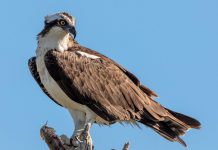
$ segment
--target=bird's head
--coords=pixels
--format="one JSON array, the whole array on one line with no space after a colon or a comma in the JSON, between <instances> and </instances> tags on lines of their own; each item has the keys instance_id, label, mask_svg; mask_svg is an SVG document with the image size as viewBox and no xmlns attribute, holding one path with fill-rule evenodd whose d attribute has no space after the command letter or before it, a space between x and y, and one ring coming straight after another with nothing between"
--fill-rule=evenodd
<instances>
[{"instance_id":1,"label":"bird's head","mask_svg":"<svg viewBox=\"0 0 218 150\"><path fill-rule=\"evenodd\" d=\"M45 19L44 24L45 24L44 28L39 34L39 36L43 37L47 34L50 33L54 34L63 35L70 34L74 38L76 37L75 22L75 18L67 13L65 12L61 12L63 13L58 13L51 15L46 16Z\"/></svg>"}]
</instances>

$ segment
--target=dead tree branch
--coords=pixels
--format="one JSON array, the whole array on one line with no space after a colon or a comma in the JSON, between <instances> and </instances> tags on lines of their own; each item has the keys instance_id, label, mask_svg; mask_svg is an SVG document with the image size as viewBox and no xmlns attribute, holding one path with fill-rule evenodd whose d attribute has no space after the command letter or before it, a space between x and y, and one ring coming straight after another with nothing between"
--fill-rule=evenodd
<instances>
[{"instance_id":1,"label":"dead tree branch","mask_svg":"<svg viewBox=\"0 0 218 150\"><path fill-rule=\"evenodd\" d=\"M91 142L90 144L91 138L89 134L90 126L87 125L85 129L81 135L78 139L79 142L77 146L76 147L74 146L73 145L70 138L69 138L65 135L63 135L59 136L55 134L55 132L54 128L48 127L47 124L43 126L42 126L40 130L40 134L43 140L45 140L46 144L47 144L50 150L94 150L94 146L90 146L93 144ZM126 143L123 148L122 150L129 150L129 143Z\"/></svg>"}]
</instances>

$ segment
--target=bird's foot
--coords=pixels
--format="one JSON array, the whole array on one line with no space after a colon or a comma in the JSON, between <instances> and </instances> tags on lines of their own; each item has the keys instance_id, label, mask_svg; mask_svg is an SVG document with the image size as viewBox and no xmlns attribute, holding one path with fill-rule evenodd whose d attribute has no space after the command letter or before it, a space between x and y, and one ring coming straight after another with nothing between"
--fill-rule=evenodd
<instances>
[{"instance_id":1,"label":"bird's foot","mask_svg":"<svg viewBox=\"0 0 218 150\"><path fill-rule=\"evenodd\" d=\"M92 139L90 133L90 129L91 125L88 124L84 127L86 128L82 131L73 136L70 140L70 142L73 148L74 146L75 150L93 150L92 141Z\"/></svg>"},{"instance_id":2,"label":"bird's foot","mask_svg":"<svg viewBox=\"0 0 218 150\"><path fill-rule=\"evenodd\" d=\"M85 128L80 137L81 137L82 142L83 140L83 146L85 147L82 147L86 150L93 150L92 139L90 134L90 130L91 124L87 124L85 127Z\"/></svg>"},{"instance_id":3,"label":"bird's foot","mask_svg":"<svg viewBox=\"0 0 218 150\"><path fill-rule=\"evenodd\" d=\"M80 146L82 142L80 139L80 135L76 135L72 137L71 137L70 141L70 145L75 148L82 147Z\"/></svg>"},{"instance_id":4,"label":"bird's foot","mask_svg":"<svg viewBox=\"0 0 218 150\"><path fill-rule=\"evenodd\" d=\"M69 138L65 135L64 134L60 136L60 138L62 142L63 144L64 142L64 146L65 145L71 146L72 145L71 142L71 138Z\"/></svg>"}]
</instances>

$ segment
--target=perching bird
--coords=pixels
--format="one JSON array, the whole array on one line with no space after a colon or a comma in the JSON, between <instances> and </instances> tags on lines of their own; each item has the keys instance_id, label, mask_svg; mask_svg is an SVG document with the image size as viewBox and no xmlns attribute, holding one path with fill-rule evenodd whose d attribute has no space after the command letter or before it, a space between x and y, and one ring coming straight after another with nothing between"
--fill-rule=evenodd
<instances>
[{"instance_id":1,"label":"perching bird","mask_svg":"<svg viewBox=\"0 0 218 150\"><path fill-rule=\"evenodd\" d=\"M75 25L75 18L64 12L51 15L45 17L45 25L43 30L38 35L38 46L36 50L36 56L29 59L28 65L32 75L46 95L56 103L68 109L71 114L75 124L75 128L72 139L81 134L86 125L95 123L108 125L118 122L141 123L151 128L165 138L171 141L176 141L186 146L185 142L179 137L182 135L190 128L200 128L200 123L195 119L168 109L153 100L157 96L153 91L141 84L137 77L117 63L109 58L97 52L82 46L75 41L76 34Z\"/></svg>"}]
</instances>

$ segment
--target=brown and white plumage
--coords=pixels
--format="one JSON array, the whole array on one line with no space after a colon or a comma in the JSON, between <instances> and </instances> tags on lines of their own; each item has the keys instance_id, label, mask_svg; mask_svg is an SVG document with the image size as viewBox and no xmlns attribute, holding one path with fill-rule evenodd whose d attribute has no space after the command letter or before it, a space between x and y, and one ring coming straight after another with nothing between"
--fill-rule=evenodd
<instances>
[{"instance_id":1,"label":"brown and white plumage","mask_svg":"<svg viewBox=\"0 0 218 150\"><path fill-rule=\"evenodd\" d=\"M75 122L75 134L84 127L84 124L96 122L96 123L111 124L117 122L127 121L139 122L150 127L164 137L171 141L177 141L184 145L186 145L184 141L179 137L182 135L190 128L200 128L200 123L196 120L192 118L170 110L162 106L152 98L158 96L148 88L140 84L140 81L134 75L112 60L105 56L97 52L79 45L74 39L75 35L75 30L71 30L74 35L69 34L69 30L62 26L58 25L58 22L62 20L67 24L74 28L75 24L73 17L66 13L58 13L47 18L45 28L39 35L38 41L37 56L29 60L29 66L31 73L42 89L49 97L57 103L69 109Z\"/></svg>"}]
</instances>

